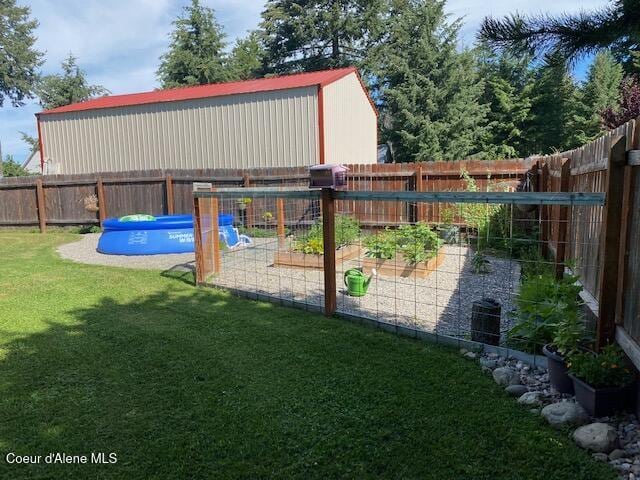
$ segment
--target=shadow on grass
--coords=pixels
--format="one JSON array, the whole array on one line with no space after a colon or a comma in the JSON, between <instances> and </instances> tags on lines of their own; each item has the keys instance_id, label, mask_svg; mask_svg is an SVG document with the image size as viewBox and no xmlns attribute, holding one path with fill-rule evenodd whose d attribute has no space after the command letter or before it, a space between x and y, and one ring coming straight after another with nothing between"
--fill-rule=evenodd
<instances>
[{"instance_id":1,"label":"shadow on grass","mask_svg":"<svg viewBox=\"0 0 640 480\"><path fill-rule=\"evenodd\" d=\"M117 453L118 462L113 465L10 465L0 461L0 478L165 478L408 478L577 479L608 478L609 470L593 461L562 435L552 432L536 418L519 409L474 367L450 351L298 311L238 299L214 291L198 290L176 292L169 288L127 303L105 297L89 308L73 309L64 318L48 320L47 329L7 344L0 362L0 442L3 452L45 456L50 451L89 455L93 452Z\"/></svg>"}]
</instances>

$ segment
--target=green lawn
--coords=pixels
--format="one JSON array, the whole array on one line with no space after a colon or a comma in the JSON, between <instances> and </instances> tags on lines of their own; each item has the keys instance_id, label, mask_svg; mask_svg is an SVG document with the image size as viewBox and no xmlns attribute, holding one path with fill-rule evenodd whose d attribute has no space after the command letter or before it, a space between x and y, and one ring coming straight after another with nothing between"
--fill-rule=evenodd
<instances>
[{"instance_id":1,"label":"green lawn","mask_svg":"<svg viewBox=\"0 0 640 480\"><path fill-rule=\"evenodd\" d=\"M163 479L246 478L543 479L614 479L613 471L573 445L566 432L557 433L505 395L478 367L451 350L296 310L243 300L212 290L196 289L182 279L168 278L152 271L138 271L79 265L58 259L54 246L75 239L74 235L2 232L0 244L0 479L73 478ZM6 452L25 454L115 452L119 461L113 465L7 465Z\"/></svg>"}]
</instances>

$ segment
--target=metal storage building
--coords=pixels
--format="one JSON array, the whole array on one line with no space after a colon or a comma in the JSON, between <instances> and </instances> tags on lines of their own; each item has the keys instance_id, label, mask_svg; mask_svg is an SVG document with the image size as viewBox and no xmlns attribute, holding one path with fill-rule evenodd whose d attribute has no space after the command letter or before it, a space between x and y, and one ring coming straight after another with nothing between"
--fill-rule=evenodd
<instances>
[{"instance_id":1,"label":"metal storage building","mask_svg":"<svg viewBox=\"0 0 640 480\"><path fill-rule=\"evenodd\" d=\"M66 174L155 169L238 168L302 166L324 163L377 163L377 112L355 68L346 68L246 81L198 86L125 95L108 96L36 113L43 173Z\"/></svg>"}]
</instances>

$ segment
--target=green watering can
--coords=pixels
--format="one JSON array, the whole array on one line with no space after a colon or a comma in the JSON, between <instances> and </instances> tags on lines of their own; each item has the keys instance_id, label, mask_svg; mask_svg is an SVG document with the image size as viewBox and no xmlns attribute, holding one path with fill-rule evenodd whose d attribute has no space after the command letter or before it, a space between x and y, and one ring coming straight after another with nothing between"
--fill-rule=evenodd
<instances>
[{"instance_id":1,"label":"green watering can","mask_svg":"<svg viewBox=\"0 0 640 480\"><path fill-rule=\"evenodd\" d=\"M377 274L376 270L372 268L372 275L368 278L363 272L361 268L353 268L344 272L344 282L350 296L361 297L366 294L372 278Z\"/></svg>"}]
</instances>

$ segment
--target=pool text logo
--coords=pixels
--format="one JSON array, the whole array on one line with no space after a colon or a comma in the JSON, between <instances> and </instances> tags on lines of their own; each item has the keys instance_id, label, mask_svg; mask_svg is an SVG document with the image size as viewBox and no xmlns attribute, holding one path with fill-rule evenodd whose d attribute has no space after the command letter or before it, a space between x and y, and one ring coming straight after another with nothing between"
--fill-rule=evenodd
<instances>
[{"instance_id":1,"label":"pool text logo","mask_svg":"<svg viewBox=\"0 0 640 480\"><path fill-rule=\"evenodd\" d=\"M117 453L113 452L108 453L104 452L93 452L89 455L82 454L80 455L72 455L62 452L51 452L44 456L40 455L20 455L10 452L5 455L5 461L9 464L99 464L114 464L118 462Z\"/></svg>"}]
</instances>

